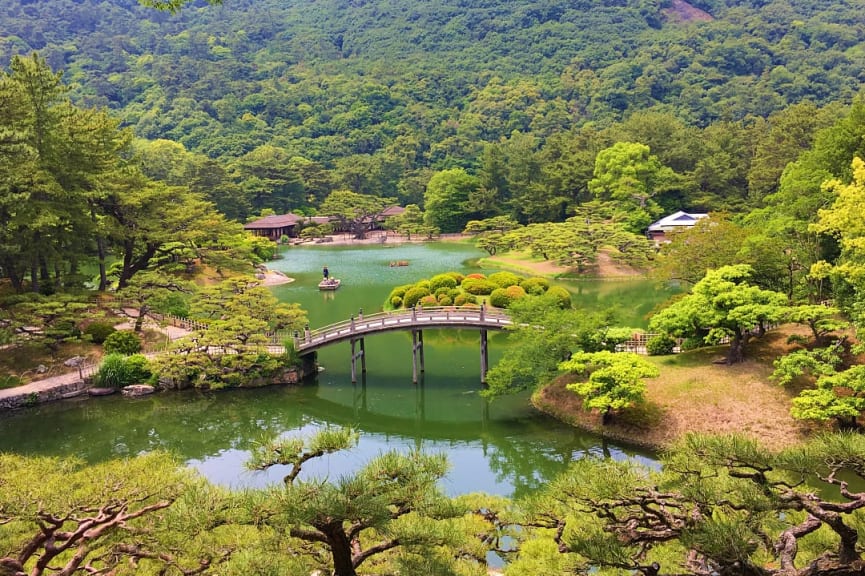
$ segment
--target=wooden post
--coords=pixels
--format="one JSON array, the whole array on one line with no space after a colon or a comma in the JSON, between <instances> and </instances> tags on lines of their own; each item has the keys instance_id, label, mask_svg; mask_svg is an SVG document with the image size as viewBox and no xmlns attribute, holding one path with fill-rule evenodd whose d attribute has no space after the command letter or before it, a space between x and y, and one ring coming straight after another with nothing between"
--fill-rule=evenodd
<instances>
[{"instance_id":1,"label":"wooden post","mask_svg":"<svg viewBox=\"0 0 865 576\"><path fill-rule=\"evenodd\" d=\"M480 329L480 358L481 366L480 365L481 372L481 383L486 385L486 377L488 366L488 356L487 333L486 329Z\"/></svg>"},{"instance_id":2,"label":"wooden post","mask_svg":"<svg viewBox=\"0 0 865 576\"><path fill-rule=\"evenodd\" d=\"M360 340L360 348L361 368L361 372L365 375L367 371L366 367L365 352L365 343L363 337Z\"/></svg>"},{"instance_id":3,"label":"wooden post","mask_svg":"<svg viewBox=\"0 0 865 576\"><path fill-rule=\"evenodd\" d=\"M418 334L419 355L420 361L420 372L425 373L424 349L423 342L423 331L419 329Z\"/></svg>"},{"instance_id":4,"label":"wooden post","mask_svg":"<svg viewBox=\"0 0 865 576\"><path fill-rule=\"evenodd\" d=\"M356 371L356 363L355 346L356 340L352 338L350 341L351 349L351 364L350 368L351 374L351 381L353 384L357 382Z\"/></svg>"},{"instance_id":5,"label":"wooden post","mask_svg":"<svg viewBox=\"0 0 865 576\"><path fill-rule=\"evenodd\" d=\"M412 377L413 384L418 384L418 351L420 351L420 371L424 372L423 345L423 340L422 331L413 329L412 332L412 366L413 370Z\"/></svg>"}]
</instances>

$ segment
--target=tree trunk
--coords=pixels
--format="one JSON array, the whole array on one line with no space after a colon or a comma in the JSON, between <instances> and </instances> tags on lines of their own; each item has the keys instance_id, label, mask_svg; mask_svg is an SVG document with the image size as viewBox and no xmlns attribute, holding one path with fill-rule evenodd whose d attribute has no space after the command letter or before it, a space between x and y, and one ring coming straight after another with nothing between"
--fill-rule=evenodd
<instances>
[{"instance_id":1,"label":"tree trunk","mask_svg":"<svg viewBox=\"0 0 865 576\"><path fill-rule=\"evenodd\" d=\"M734 336L731 343L727 358L727 364L734 364L742 362L744 359L744 349L747 342L747 337L742 331L737 331Z\"/></svg>"},{"instance_id":2,"label":"tree trunk","mask_svg":"<svg viewBox=\"0 0 865 576\"><path fill-rule=\"evenodd\" d=\"M105 256L105 248L104 239L98 236L97 241L97 252L99 272L99 282L98 291L103 292L107 290L107 278Z\"/></svg>"},{"instance_id":3,"label":"tree trunk","mask_svg":"<svg viewBox=\"0 0 865 576\"><path fill-rule=\"evenodd\" d=\"M333 576L356 576L356 572L352 560L352 553L350 541L343 527L341 522L334 522L317 528L326 535L329 547L330 547L333 561Z\"/></svg>"}]
</instances>

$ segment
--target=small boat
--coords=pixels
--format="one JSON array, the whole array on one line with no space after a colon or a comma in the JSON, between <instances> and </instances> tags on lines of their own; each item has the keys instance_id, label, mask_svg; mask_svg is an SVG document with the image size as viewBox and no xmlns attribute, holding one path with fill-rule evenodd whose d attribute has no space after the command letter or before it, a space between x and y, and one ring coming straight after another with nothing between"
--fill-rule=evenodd
<instances>
[{"instance_id":1,"label":"small boat","mask_svg":"<svg viewBox=\"0 0 865 576\"><path fill-rule=\"evenodd\" d=\"M341 281L335 278L330 278L324 279L318 284L318 290L335 290L339 288Z\"/></svg>"}]
</instances>

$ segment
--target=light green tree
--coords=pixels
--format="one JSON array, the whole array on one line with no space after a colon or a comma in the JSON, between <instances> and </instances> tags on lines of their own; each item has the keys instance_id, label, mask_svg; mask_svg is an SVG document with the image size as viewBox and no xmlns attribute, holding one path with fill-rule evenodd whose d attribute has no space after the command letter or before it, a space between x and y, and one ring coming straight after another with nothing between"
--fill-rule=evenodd
<instances>
[{"instance_id":1,"label":"light green tree","mask_svg":"<svg viewBox=\"0 0 865 576\"><path fill-rule=\"evenodd\" d=\"M558 369L585 377L585 380L569 384L567 388L583 398L583 407L587 410L598 410L603 416L603 420L605 424L615 412L632 406L643 398L646 388L643 379L657 376L661 373L655 365L636 354L630 353L606 351L580 352L572 354L571 358L559 364Z\"/></svg>"},{"instance_id":2,"label":"light green tree","mask_svg":"<svg viewBox=\"0 0 865 576\"><path fill-rule=\"evenodd\" d=\"M754 334L762 334L768 324L782 320L787 312L787 300L784 294L763 289L746 283L753 269L747 265L734 265L708 271L702 280L695 284L690 294L675 302L652 317L649 326L650 331L667 333L679 337L701 337L708 345L729 337L730 345L727 357L728 364L743 361L747 344Z\"/></svg>"},{"instance_id":3,"label":"light green tree","mask_svg":"<svg viewBox=\"0 0 865 576\"><path fill-rule=\"evenodd\" d=\"M657 209L651 199L656 195L676 177L671 169L662 165L656 156L652 155L648 146L634 142L619 142L599 152L595 161L594 176L588 185L589 190L601 201L612 201L631 208L628 222L632 232L641 232L650 222L652 217L656 215Z\"/></svg>"},{"instance_id":4,"label":"light green tree","mask_svg":"<svg viewBox=\"0 0 865 576\"><path fill-rule=\"evenodd\" d=\"M438 172L431 177L424 196L425 222L429 225L437 227L443 232L460 232L475 214L469 203L470 195L480 186L477 178L468 174L465 170L458 168Z\"/></svg>"}]
</instances>

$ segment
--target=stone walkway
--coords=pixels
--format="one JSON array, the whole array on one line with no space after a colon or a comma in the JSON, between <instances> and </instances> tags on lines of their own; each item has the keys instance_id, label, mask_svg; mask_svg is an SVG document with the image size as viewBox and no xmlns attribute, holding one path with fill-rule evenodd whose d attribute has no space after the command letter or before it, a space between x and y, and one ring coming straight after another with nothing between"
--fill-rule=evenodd
<instances>
[{"instance_id":1,"label":"stone walkway","mask_svg":"<svg viewBox=\"0 0 865 576\"><path fill-rule=\"evenodd\" d=\"M27 384L5 389L0 389L0 410L23 407L49 401L72 397L83 393L89 385L86 380L96 372L98 365L92 364L70 372L34 381ZM189 334L189 330L174 326L160 326L148 320L147 326L165 333L172 341ZM134 316L128 321L118 324L114 328L130 330L134 328ZM146 356L154 356L154 353Z\"/></svg>"}]
</instances>

